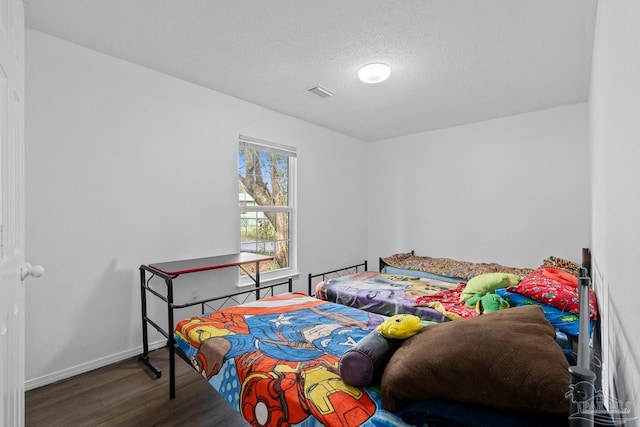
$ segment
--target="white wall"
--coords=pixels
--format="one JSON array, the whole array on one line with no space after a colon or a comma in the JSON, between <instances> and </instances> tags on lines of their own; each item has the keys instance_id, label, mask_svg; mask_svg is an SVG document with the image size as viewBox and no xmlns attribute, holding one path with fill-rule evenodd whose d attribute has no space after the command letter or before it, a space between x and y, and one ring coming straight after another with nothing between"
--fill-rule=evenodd
<instances>
[{"instance_id":1,"label":"white wall","mask_svg":"<svg viewBox=\"0 0 640 427\"><path fill-rule=\"evenodd\" d=\"M376 142L369 147L370 180L369 195L369 259L413 249L417 254L482 262L497 262L505 265L536 268L547 256L554 255L577 261L581 261L581 248L590 246L590 214L588 130L586 104L576 104L557 108Z\"/></svg>"},{"instance_id":2,"label":"white wall","mask_svg":"<svg viewBox=\"0 0 640 427\"><path fill-rule=\"evenodd\" d=\"M29 282L26 292L26 369L27 389L140 353L141 344L139 264L231 253L239 249L237 194L237 137L242 134L298 148L299 269L303 276L296 283L296 290L306 290L306 274L361 261L366 253L366 217L350 215L366 203L362 153L364 143L258 106L140 67L29 29L26 34L26 159L27 259L46 268L44 277ZM215 281L216 292L227 293L236 284L233 274L200 273L177 279L183 288L197 288L198 283ZM164 316L158 303L150 311ZM153 331L151 342L158 342L161 336Z\"/></svg>"},{"instance_id":3,"label":"white wall","mask_svg":"<svg viewBox=\"0 0 640 427\"><path fill-rule=\"evenodd\" d=\"M606 396L630 403L635 417L640 417L640 337L637 326L640 322L640 311L637 303L640 299L640 285L636 269L640 258L640 193L638 189L640 170L637 163L640 156L640 19L640 3L635 0L601 0L598 4L589 107L592 141L593 197L593 258L595 270L594 279L603 320L603 386Z\"/></svg>"}]
</instances>

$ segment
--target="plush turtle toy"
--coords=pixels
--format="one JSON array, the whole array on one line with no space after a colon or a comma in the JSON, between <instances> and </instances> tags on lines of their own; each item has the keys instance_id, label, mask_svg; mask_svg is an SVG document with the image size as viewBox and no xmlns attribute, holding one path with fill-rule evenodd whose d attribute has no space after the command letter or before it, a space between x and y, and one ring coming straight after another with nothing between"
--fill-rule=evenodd
<instances>
[{"instance_id":1,"label":"plush turtle toy","mask_svg":"<svg viewBox=\"0 0 640 427\"><path fill-rule=\"evenodd\" d=\"M493 312L510 307L510 304L504 299L501 296L494 293L488 293L484 294L476 294L472 297L467 300L466 303L467 306L471 307L475 306L476 311L480 314Z\"/></svg>"},{"instance_id":2,"label":"plush turtle toy","mask_svg":"<svg viewBox=\"0 0 640 427\"><path fill-rule=\"evenodd\" d=\"M367 386L379 380L386 365L403 340L416 334L421 328L434 322L424 321L414 315L403 314L391 316L356 344L353 348L346 351L342 356L339 362L339 373L345 383L354 386Z\"/></svg>"},{"instance_id":3,"label":"plush turtle toy","mask_svg":"<svg viewBox=\"0 0 640 427\"><path fill-rule=\"evenodd\" d=\"M420 318L414 315L401 314L399 315L395 315L386 320L376 328L383 335L388 338L397 339L406 339L416 334L425 324L420 319Z\"/></svg>"}]
</instances>

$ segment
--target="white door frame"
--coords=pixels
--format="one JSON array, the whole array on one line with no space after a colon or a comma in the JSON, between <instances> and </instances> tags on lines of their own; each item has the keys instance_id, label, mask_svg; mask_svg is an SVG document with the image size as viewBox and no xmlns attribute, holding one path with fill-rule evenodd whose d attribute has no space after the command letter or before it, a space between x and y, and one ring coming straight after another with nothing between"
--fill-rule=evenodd
<instances>
[{"instance_id":1,"label":"white door frame","mask_svg":"<svg viewBox=\"0 0 640 427\"><path fill-rule=\"evenodd\" d=\"M24 243L25 239L24 139L24 8L22 0L0 0L0 203L0 427L24 426L25 324L24 311L25 301L24 284L21 270L25 261Z\"/></svg>"}]
</instances>

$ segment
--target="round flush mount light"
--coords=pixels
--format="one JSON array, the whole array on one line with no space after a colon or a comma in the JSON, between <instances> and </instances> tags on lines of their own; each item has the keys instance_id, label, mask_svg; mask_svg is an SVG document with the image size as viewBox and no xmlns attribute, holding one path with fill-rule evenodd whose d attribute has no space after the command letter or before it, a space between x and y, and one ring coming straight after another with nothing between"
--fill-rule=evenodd
<instances>
[{"instance_id":1,"label":"round flush mount light","mask_svg":"<svg viewBox=\"0 0 640 427\"><path fill-rule=\"evenodd\" d=\"M381 63L372 63L361 67L358 73L358 76L360 80L366 83L377 83L381 82L385 80L390 76L391 70L389 66L385 64Z\"/></svg>"}]
</instances>

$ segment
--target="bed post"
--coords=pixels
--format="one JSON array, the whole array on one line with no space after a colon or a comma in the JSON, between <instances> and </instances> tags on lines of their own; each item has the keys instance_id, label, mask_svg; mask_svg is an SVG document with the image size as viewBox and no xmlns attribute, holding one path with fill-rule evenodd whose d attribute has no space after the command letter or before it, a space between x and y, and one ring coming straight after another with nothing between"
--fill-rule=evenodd
<instances>
[{"instance_id":1,"label":"bed post","mask_svg":"<svg viewBox=\"0 0 640 427\"><path fill-rule=\"evenodd\" d=\"M583 249L583 263L579 270L579 281L578 285L579 301L579 330L578 343L577 366L569 366L570 382L570 411L569 418L571 427L589 427L594 425L594 414L589 405L594 405L596 374L590 370L590 350L589 346L590 336L590 321L589 294L591 281L589 276L590 254L588 249Z\"/></svg>"},{"instance_id":2,"label":"bed post","mask_svg":"<svg viewBox=\"0 0 640 427\"><path fill-rule=\"evenodd\" d=\"M569 366L571 398L569 418L570 422L570 427L592 427L594 424L594 416L593 411L586 410L589 406L594 404L594 385L596 377L595 373L587 369L576 366Z\"/></svg>"},{"instance_id":3,"label":"bed post","mask_svg":"<svg viewBox=\"0 0 640 427\"><path fill-rule=\"evenodd\" d=\"M579 343L577 359L577 366L584 369L590 369L590 353L589 349L590 331L590 318L589 301L590 279L586 274L586 268L580 267L579 287L578 291L580 320L579 327Z\"/></svg>"},{"instance_id":4,"label":"bed post","mask_svg":"<svg viewBox=\"0 0 640 427\"><path fill-rule=\"evenodd\" d=\"M587 270L586 272L589 278L590 276L591 278L591 254L589 248L582 248L582 266Z\"/></svg>"}]
</instances>

